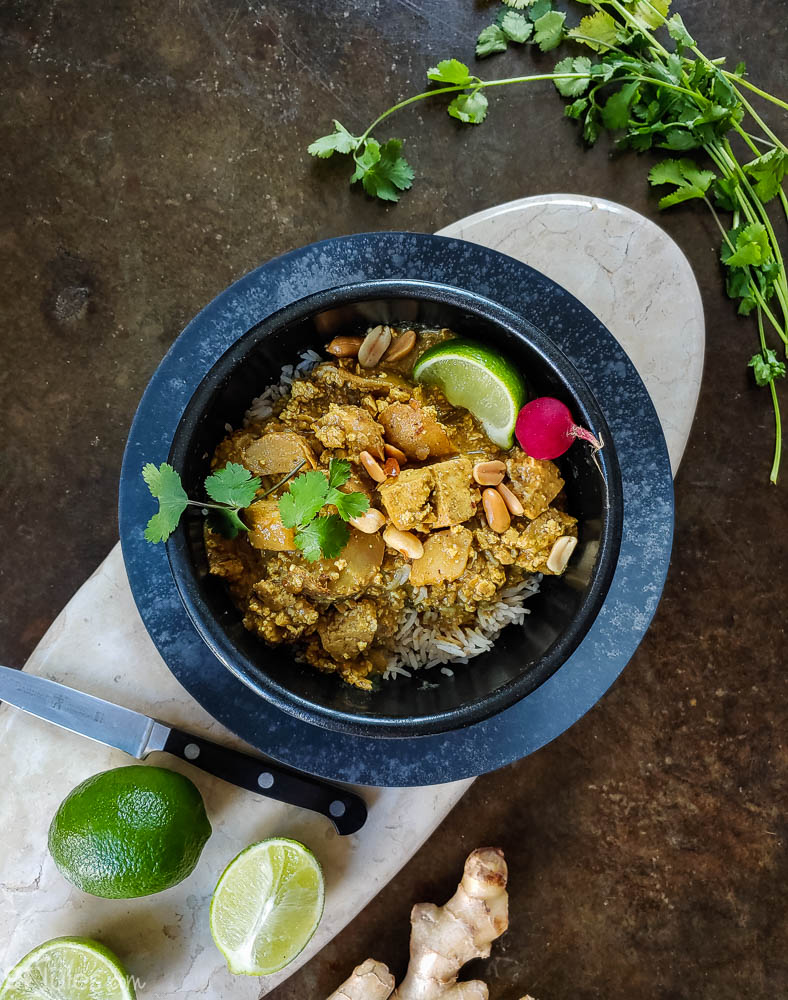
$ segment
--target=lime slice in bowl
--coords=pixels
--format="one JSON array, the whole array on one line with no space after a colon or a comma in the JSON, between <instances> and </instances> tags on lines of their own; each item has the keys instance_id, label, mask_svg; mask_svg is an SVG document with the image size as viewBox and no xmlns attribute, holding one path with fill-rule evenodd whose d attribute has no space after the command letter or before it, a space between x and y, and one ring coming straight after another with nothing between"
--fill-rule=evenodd
<instances>
[{"instance_id":1,"label":"lime slice in bowl","mask_svg":"<svg viewBox=\"0 0 788 1000\"><path fill-rule=\"evenodd\" d=\"M79 937L62 937L45 942L26 955L11 971L0 988L0 1000L93 1000L99 996L102 1000L134 1000L135 994L130 978L115 955L106 947L91 939Z\"/></svg>"},{"instance_id":2,"label":"lime slice in bowl","mask_svg":"<svg viewBox=\"0 0 788 1000\"><path fill-rule=\"evenodd\" d=\"M325 890L322 869L312 852L299 842L284 838L272 838L253 845L243 851L227 866L214 891L210 909L210 927L215 942L234 974L269 975L289 964L303 949L314 934L323 912Z\"/></svg>"},{"instance_id":3,"label":"lime slice in bowl","mask_svg":"<svg viewBox=\"0 0 788 1000\"><path fill-rule=\"evenodd\" d=\"M475 341L459 338L445 341L429 349L418 360L412 373L416 381L437 386L452 405L465 407L478 419L489 438L502 448L512 448L514 429L518 413L525 401L526 391L524 380L511 363L499 353Z\"/></svg>"}]
</instances>

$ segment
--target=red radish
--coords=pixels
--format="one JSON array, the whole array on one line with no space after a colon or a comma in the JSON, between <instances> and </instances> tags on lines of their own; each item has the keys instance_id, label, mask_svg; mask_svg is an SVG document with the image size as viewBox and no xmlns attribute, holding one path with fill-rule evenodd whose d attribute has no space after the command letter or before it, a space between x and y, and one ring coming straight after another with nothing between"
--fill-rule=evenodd
<instances>
[{"instance_id":1,"label":"red radish","mask_svg":"<svg viewBox=\"0 0 788 1000\"><path fill-rule=\"evenodd\" d=\"M602 442L586 429L576 424L568 407L559 400L551 397L541 397L528 402L519 412L515 428L516 437L525 452L533 458L541 460L554 459L565 453L578 437L592 444L595 452L602 448Z\"/></svg>"}]
</instances>

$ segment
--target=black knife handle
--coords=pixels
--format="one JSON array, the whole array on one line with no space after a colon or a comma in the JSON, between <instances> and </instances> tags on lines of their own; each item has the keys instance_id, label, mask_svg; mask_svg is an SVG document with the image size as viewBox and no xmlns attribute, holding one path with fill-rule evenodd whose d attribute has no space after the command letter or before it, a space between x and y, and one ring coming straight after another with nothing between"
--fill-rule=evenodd
<instances>
[{"instance_id":1,"label":"black knife handle","mask_svg":"<svg viewBox=\"0 0 788 1000\"><path fill-rule=\"evenodd\" d=\"M270 761L254 757L172 727L162 750L176 756L225 781L276 800L320 813L327 817L340 835L349 835L359 830L366 820L367 810L365 802L353 792Z\"/></svg>"}]
</instances>

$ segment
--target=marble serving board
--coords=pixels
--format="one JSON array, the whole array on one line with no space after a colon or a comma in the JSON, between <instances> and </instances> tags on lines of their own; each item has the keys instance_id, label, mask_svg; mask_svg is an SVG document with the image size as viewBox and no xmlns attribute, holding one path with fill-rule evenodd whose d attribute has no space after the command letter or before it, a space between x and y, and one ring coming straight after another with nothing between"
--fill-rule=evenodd
<instances>
[{"instance_id":1,"label":"marble serving board","mask_svg":"<svg viewBox=\"0 0 788 1000\"><path fill-rule=\"evenodd\" d=\"M324 818L239 790L173 758L153 754L149 762L169 765L194 779L203 794L214 830L195 872L181 884L156 896L126 901L103 900L80 893L60 876L46 850L47 826L58 804L74 784L99 771L133 762L127 756L65 732L3 705L0 709L0 741L6 750L6 777L0 805L0 825L5 839L0 879L0 976L37 943L62 934L94 936L116 950L139 985L138 995L165 998L262 997L316 953L388 882L429 836L469 786L469 781L422 788L362 790L370 808L367 824L353 837L339 838ZM703 313L697 286L682 251L656 225L626 208L599 199L558 195L520 200L474 215L440 232L479 243L529 263L573 292L608 326L630 355L649 389L663 425L674 473L686 443L700 383L704 346ZM118 545L57 618L24 668L232 745L244 746L194 702L173 678L144 629L131 596ZM272 835L290 835L311 845L324 867L327 881L326 913L311 944L287 970L262 980L230 976L209 935L208 907L214 882L228 861L247 844Z\"/></svg>"}]
</instances>

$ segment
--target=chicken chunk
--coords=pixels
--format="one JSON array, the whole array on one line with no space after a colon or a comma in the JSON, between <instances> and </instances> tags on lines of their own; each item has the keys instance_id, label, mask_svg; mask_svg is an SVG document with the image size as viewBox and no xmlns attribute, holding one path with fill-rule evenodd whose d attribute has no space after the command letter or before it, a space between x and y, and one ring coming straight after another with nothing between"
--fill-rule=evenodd
<instances>
[{"instance_id":1,"label":"chicken chunk","mask_svg":"<svg viewBox=\"0 0 788 1000\"><path fill-rule=\"evenodd\" d=\"M329 655L338 660L352 660L368 649L376 634L378 623L374 602L370 600L362 600L348 605L338 607L331 616L322 618L318 624L317 628L323 648Z\"/></svg>"},{"instance_id":2,"label":"chicken chunk","mask_svg":"<svg viewBox=\"0 0 788 1000\"><path fill-rule=\"evenodd\" d=\"M250 544L257 549L273 551L295 551L294 532L283 524L280 515L277 501L260 500L244 510L243 518L249 530L248 535Z\"/></svg>"},{"instance_id":3,"label":"chicken chunk","mask_svg":"<svg viewBox=\"0 0 788 1000\"><path fill-rule=\"evenodd\" d=\"M564 535L577 536L576 518L554 508L549 508L528 524L512 544L519 553L516 559L516 564L530 572L538 572L554 575L547 567L547 561L553 545L558 538Z\"/></svg>"},{"instance_id":4,"label":"chicken chunk","mask_svg":"<svg viewBox=\"0 0 788 1000\"><path fill-rule=\"evenodd\" d=\"M459 525L449 529L431 534L424 543L424 553L422 557L413 561L409 579L414 588L458 579L464 572L470 555L473 533L466 528Z\"/></svg>"},{"instance_id":5,"label":"chicken chunk","mask_svg":"<svg viewBox=\"0 0 788 1000\"><path fill-rule=\"evenodd\" d=\"M379 420L383 427L387 441L399 448L412 460L423 461L430 457L443 457L457 453L457 449L453 446L444 426L438 421L429 408L423 408L414 399L407 404L397 403L389 406L380 413Z\"/></svg>"},{"instance_id":6,"label":"chicken chunk","mask_svg":"<svg viewBox=\"0 0 788 1000\"><path fill-rule=\"evenodd\" d=\"M472 486L472 464L466 456L417 469L403 469L397 478L380 485L378 492L388 515L396 527L402 530L427 530L447 527L467 521L475 512L475 491Z\"/></svg>"},{"instance_id":7,"label":"chicken chunk","mask_svg":"<svg viewBox=\"0 0 788 1000\"><path fill-rule=\"evenodd\" d=\"M472 479L472 463L465 455L460 457L431 466L434 479L432 502L434 510L434 517L431 527L442 528L461 523L468 520L475 513L474 492L471 487Z\"/></svg>"},{"instance_id":8,"label":"chicken chunk","mask_svg":"<svg viewBox=\"0 0 788 1000\"><path fill-rule=\"evenodd\" d=\"M379 460L384 457L382 432L380 426L365 409L357 406L332 404L327 413L317 421L314 427L315 436L329 451L342 453L356 463L361 451L367 451Z\"/></svg>"},{"instance_id":9,"label":"chicken chunk","mask_svg":"<svg viewBox=\"0 0 788 1000\"><path fill-rule=\"evenodd\" d=\"M507 472L510 480L508 484L523 505L525 515L530 519L536 518L546 510L565 485L555 465L552 461L534 459L517 449L513 455L506 460Z\"/></svg>"},{"instance_id":10,"label":"chicken chunk","mask_svg":"<svg viewBox=\"0 0 788 1000\"><path fill-rule=\"evenodd\" d=\"M291 431L276 431L265 434L248 444L244 449L244 466L257 475L275 475L289 473L300 461L305 461L309 467L313 468L317 465L313 452L306 440L298 434Z\"/></svg>"},{"instance_id":11,"label":"chicken chunk","mask_svg":"<svg viewBox=\"0 0 788 1000\"><path fill-rule=\"evenodd\" d=\"M424 524L432 518L432 508L429 502L434 482L432 470L428 467L419 469L402 469L397 477L389 480L379 486L380 499L393 523L398 529L403 531L422 528Z\"/></svg>"}]
</instances>

